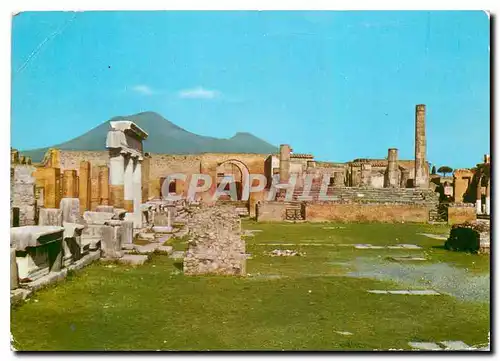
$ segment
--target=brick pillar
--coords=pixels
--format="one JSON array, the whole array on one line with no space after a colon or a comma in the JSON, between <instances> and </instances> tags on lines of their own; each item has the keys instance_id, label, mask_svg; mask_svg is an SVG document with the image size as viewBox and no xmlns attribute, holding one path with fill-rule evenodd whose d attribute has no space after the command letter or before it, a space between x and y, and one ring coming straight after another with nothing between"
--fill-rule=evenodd
<instances>
[{"instance_id":1,"label":"brick pillar","mask_svg":"<svg viewBox=\"0 0 500 361\"><path fill-rule=\"evenodd\" d=\"M425 123L425 113L426 109L424 104L420 104L416 106L415 127L415 180L414 184L416 188L428 188L429 184L429 180L428 169L426 159L426 146Z\"/></svg>"},{"instance_id":2,"label":"brick pillar","mask_svg":"<svg viewBox=\"0 0 500 361\"><path fill-rule=\"evenodd\" d=\"M283 184L284 183L288 183L290 175L290 154L291 150L290 146L286 144L282 144L281 146L280 144L280 152L279 175L279 182Z\"/></svg>"},{"instance_id":3,"label":"brick pillar","mask_svg":"<svg viewBox=\"0 0 500 361\"><path fill-rule=\"evenodd\" d=\"M336 187L344 187L345 185L344 177L344 173L342 172L335 172L334 175L333 186Z\"/></svg>"},{"instance_id":4,"label":"brick pillar","mask_svg":"<svg viewBox=\"0 0 500 361\"><path fill-rule=\"evenodd\" d=\"M64 170L63 174L62 195L63 198L76 198L77 194L77 174L76 170Z\"/></svg>"},{"instance_id":5,"label":"brick pillar","mask_svg":"<svg viewBox=\"0 0 500 361\"><path fill-rule=\"evenodd\" d=\"M390 188L399 188L399 181L398 158L398 150L395 148L389 148L388 151L388 163L386 171L385 187Z\"/></svg>"},{"instance_id":6,"label":"brick pillar","mask_svg":"<svg viewBox=\"0 0 500 361\"><path fill-rule=\"evenodd\" d=\"M86 161L81 161L79 169L79 190L80 210L82 214L85 211L90 210L91 190L90 167L90 162Z\"/></svg>"},{"instance_id":7,"label":"brick pillar","mask_svg":"<svg viewBox=\"0 0 500 361\"><path fill-rule=\"evenodd\" d=\"M11 165L14 165L19 163L19 152L16 150L12 150L11 153Z\"/></svg>"},{"instance_id":8,"label":"brick pillar","mask_svg":"<svg viewBox=\"0 0 500 361\"><path fill-rule=\"evenodd\" d=\"M107 165L102 165L104 166L99 166L99 171L98 175L99 183L99 193L100 191L99 200L99 204L102 205L109 205L109 169Z\"/></svg>"},{"instance_id":9,"label":"brick pillar","mask_svg":"<svg viewBox=\"0 0 500 361\"><path fill-rule=\"evenodd\" d=\"M141 174L142 182L142 203L147 202L149 197L149 177L150 161L151 157L149 155L145 155L143 160L142 161L142 176Z\"/></svg>"},{"instance_id":10,"label":"brick pillar","mask_svg":"<svg viewBox=\"0 0 500 361\"><path fill-rule=\"evenodd\" d=\"M409 171L405 169L401 172L401 176L400 187L402 188L406 188L408 183L409 178L410 180L410 175Z\"/></svg>"},{"instance_id":11,"label":"brick pillar","mask_svg":"<svg viewBox=\"0 0 500 361\"><path fill-rule=\"evenodd\" d=\"M485 209L485 213L488 215L490 215L490 185L491 179L488 179L487 185L486 187L486 191L485 204L486 202Z\"/></svg>"},{"instance_id":12,"label":"brick pillar","mask_svg":"<svg viewBox=\"0 0 500 361\"><path fill-rule=\"evenodd\" d=\"M90 209L94 212L99 204L100 198L99 176L99 167L93 165L91 168L91 200Z\"/></svg>"},{"instance_id":13,"label":"brick pillar","mask_svg":"<svg viewBox=\"0 0 500 361\"><path fill-rule=\"evenodd\" d=\"M60 169L51 167L39 167L41 168L36 168L35 175L37 185L44 188L44 208L59 208L60 198Z\"/></svg>"},{"instance_id":14,"label":"brick pillar","mask_svg":"<svg viewBox=\"0 0 500 361\"><path fill-rule=\"evenodd\" d=\"M361 186L367 187L371 186L371 178L372 168L371 164L367 163L362 163L361 166Z\"/></svg>"},{"instance_id":15,"label":"brick pillar","mask_svg":"<svg viewBox=\"0 0 500 361\"><path fill-rule=\"evenodd\" d=\"M479 175L478 178L478 180L476 192L476 212L477 214L481 214L482 212L481 206L482 208L481 199L481 175Z\"/></svg>"}]
</instances>

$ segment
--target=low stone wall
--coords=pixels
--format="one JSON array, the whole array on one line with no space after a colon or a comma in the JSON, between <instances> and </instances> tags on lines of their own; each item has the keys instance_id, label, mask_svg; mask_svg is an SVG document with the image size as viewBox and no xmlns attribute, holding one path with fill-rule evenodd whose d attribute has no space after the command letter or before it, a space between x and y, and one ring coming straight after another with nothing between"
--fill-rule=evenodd
<instances>
[{"instance_id":1,"label":"low stone wall","mask_svg":"<svg viewBox=\"0 0 500 361\"><path fill-rule=\"evenodd\" d=\"M390 223L403 222L426 223L429 219L429 212L431 208L425 205L405 204L375 204L371 203L365 204L358 203L344 204L339 204L327 202L321 203L315 203L307 204L306 209L306 221L313 222L323 222L327 221L336 222L373 222Z\"/></svg>"},{"instance_id":2,"label":"low stone wall","mask_svg":"<svg viewBox=\"0 0 500 361\"><path fill-rule=\"evenodd\" d=\"M188 244L188 250L184 259L184 274L189 275L211 274L218 275L246 275L245 241L241 238L241 221L236 211L235 207L227 206L214 206L210 207L201 207L193 211L190 216L188 222L189 235L191 239Z\"/></svg>"},{"instance_id":3,"label":"low stone wall","mask_svg":"<svg viewBox=\"0 0 500 361\"><path fill-rule=\"evenodd\" d=\"M405 222L426 223L429 219L429 213L432 207L425 204L410 204L400 203L388 204L366 203L342 203L323 201L325 202L309 202L305 203L293 202L262 202L257 205L257 221L264 222L278 222L286 220L286 211L293 208L297 209L302 207L305 217L305 221L312 222L380 222L384 223Z\"/></svg>"},{"instance_id":4,"label":"low stone wall","mask_svg":"<svg viewBox=\"0 0 500 361\"><path fill-rule=\"evenodd\" d=\"M457 203L453 204L450 204L448 208L448 224L452 225L457 224L468 222L472 222L476 220L477 216L476 215L476 209L474 204L470 203Z\"/></svg>"},{"instance_id":5,"label":"low stone wall","mask_svg":"<svg viewBox=\"0 0 500 361\"><path fill-rule=\"evenodd\" d=\"M35 171L35 167L30 165L16 165L13 170L13 177L11 187L12 194L11 195L11 207L15 207L18 211L18 221L12 222L19 226L36 225L36 208L35 185L35 179L33 175Z\"/></svg>"}]
</instances>

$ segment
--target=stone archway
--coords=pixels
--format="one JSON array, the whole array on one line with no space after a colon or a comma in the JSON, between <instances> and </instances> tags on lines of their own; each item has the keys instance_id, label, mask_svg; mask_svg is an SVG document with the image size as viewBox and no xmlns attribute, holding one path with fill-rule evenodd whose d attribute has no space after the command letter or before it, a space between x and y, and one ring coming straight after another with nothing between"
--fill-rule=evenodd
<instances>
[{"instance_id":1,"label":"stone archway","mask_svg":"<svg viewBox=\"0 0 500 361\"><path fill-rule=\"evenodd\" d=\"M237 199L240 200L244 199L248 200L249 178L249 171L246 165L242 162L238 160L234 159L230 159L219 164L216 169L216 187L220 187L219 186L223 178L227 177L231 177L233 182L235 183L235 187L237 192ZM223 200L230 200L230 195L223 195L218 199ZM229 190L229 184L227 184L225 190Z\"/></svg>"}]
</instances>

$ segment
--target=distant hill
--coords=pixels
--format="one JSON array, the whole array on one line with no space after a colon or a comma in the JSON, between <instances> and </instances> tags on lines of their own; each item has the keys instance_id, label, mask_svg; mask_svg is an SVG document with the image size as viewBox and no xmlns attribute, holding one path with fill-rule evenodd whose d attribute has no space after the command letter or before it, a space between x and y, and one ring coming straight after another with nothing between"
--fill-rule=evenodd
<instances>
[{"instance_id":1,"label":"distant hill","mask_svg":"<svg viewBox=\"0 0 500 361\"><path fill-rule=\"evenodd\" d=\"M275 153L279 150L274 146L249 133L237 133L229 139L223 139L198 135L187 131L171 122L154 112L144 112L128 116L117 116L94 128L80 136L63 143L44 148L20 151L24 155L31 157L34 162L40 162L48 148L58 148L64 150L105 150L106 135L110 128L109 121L132 120L150 135L144 143L144 151L153 153L176 154L196 154L209 152L220 153Z\"/></svg>"}]
</instances>

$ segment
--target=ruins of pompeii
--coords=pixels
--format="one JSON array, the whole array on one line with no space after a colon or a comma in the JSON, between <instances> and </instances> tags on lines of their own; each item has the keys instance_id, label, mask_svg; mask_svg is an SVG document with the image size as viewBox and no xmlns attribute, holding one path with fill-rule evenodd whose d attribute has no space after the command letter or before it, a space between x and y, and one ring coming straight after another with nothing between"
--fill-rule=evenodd
<instances>
[{"instance_id":1,"label":"ruins of pompeii","mask_svg":"<svg viewBox=\"0 0 500 361\"><path fill-rule=\"evenodd\" d=\"M11 176L10 281L12 346L20 350L489 350L490 155L478 154L478 163L444 176L431 170L426 155L426 106L415 105L415 124L415 159L399 159L396 147L387 150L387 159L355 159L346 163L316 161L314 155L293 153L293 144L282 144L277 148L265 143L261 154L254 150L199 152L195 154L161 154L144 150L155 129L146 129L145 114L117 118L102 124L98 148L84 149L61 145L36 152L22 152L11 148ZM211 187L194 194L188 192L192 176L199 174L209 176ZM256 174L268 180L265 187L244 197ZM237 200L225 194L214 200L214 195L222 182L235 191ZM287 187L292 177L297 184L289 193ZM184 174L186 179L170 179L170 174Z\"/></svg>"}]
</instances>

